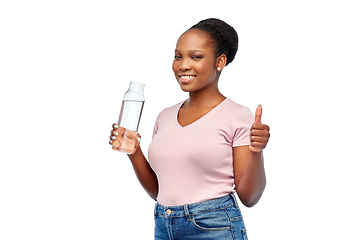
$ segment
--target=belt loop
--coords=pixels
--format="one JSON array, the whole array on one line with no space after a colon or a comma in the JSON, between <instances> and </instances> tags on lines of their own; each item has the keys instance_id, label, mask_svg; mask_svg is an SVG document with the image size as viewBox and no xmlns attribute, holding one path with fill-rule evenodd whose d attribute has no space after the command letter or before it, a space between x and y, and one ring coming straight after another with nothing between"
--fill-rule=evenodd
<instances>
[{"instance_id":1,"label":"belt loop","mask_svg":"<svg viewBox=\"0 0 360 240\"><path fill-rule=\"evenodd\" d=\"M230 194L234 201L234 202L236 209L240 209L239 208L236 197L234 194L235 193L232 193Z\"/></svg>"},{"instance_id":2,"label":"belt loop","mask_svg":"<svg viewBox=\"0 0 360 240\"><path fill-rule=\"evenodd\" d=\"M184 207L185 214L187 218L187 221L191 221L191 217L189 213L188 206L189 205L185 204Z\"/></svg>"}]
</instances>

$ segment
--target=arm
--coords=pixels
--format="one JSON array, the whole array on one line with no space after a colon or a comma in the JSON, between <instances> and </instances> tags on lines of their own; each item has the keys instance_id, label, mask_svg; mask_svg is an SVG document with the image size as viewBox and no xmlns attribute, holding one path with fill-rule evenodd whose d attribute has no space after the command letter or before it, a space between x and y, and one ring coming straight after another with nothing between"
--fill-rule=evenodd
<instances>
[{"instance_id":1,"label":"arm","mask_svg":"<svg viewBox=\"0 0 360 240\"><path fill-rule=\"evenodd\" d=\"M140 147L139 138L142 138L135 132L127 131L123 128L118 126L117 124L113 124L113 130L111 131L110 142L113 150L119 151L120 147L124 141L131 141L135 142L135 147L132 153L128 155L129 158L133 166L135 172L140 183L149 195L155 200L156 200L158 193L158 183L156 175L150 166L143 153Z\"/></svg>"},{"instance_id":2,"label":"arm","mask_svg":"<svg viewBox=\"0 0 360 240\"><path fill-rule=\"evenodd\" d=\"M266 183L266 179L262 152L251 152L249 146L234 147L233 149L234 171L235 185L237 193L240 199L245 206L250 207L254 206L260 199L265 188Z\"/></svg>"},{"instance_id":3,"label":"arm","mask_svg":"<svg viewBox=\"0 0 360 240\"><path fill-rule=\"evenodd\" d=\"M142 152L140 147L138 147L134 153L130 155L128 155L130 160L131 160L134 170L140 183L149 195L155 200L156 200L158 193L158 183L156 175L152 169L151 168L148 162Z\"/></svg>"},{"instance_id":4,"label":"arm","mask_svg":"<svg viewBox=\"0 0 360 240\"><path fill-rule=\"evenodd\" d=\"M262 107L259 105L255 114L255 121L250 130L250 146L234 147L233 150L234 178L236 190L239 197L245 206L250 207L254 206L259 201L266 186L266 180L263 155L262 151L266 146L270 136L268 125L261 124Z\"/></svg>"}]
</instances>

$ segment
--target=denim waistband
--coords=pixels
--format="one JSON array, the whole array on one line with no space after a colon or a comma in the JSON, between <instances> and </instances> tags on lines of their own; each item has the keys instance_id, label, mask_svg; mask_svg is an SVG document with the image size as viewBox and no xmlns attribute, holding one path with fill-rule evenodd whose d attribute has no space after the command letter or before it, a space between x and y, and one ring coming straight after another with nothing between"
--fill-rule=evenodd
<instances>
[{"instance_id":1,"label":"denim waistband","mask_svg":"<svg viewBox=\"0 0 360 240\"><path fill-rule=\"evenodd\" d=\"M238 206L236 198L234 194L230 192L230 194L224 197L219 198L206 201L192 204L187 204L179 206L163 206L156 202L155 207L155 219L157 215L164 216L167 218L176 217L182 217L186 216L188 220L194 215L205 212L209 212L217 210L225 209L229 207L234 205L237 210Z\"/></svg>"}]
</instances>

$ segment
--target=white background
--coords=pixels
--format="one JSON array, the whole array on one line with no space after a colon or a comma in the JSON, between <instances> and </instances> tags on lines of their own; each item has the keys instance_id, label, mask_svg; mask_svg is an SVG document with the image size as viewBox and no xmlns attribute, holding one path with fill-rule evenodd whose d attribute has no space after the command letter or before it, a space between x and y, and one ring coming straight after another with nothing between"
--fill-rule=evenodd
<instances>
[{"instance_id":1,"label":"white background","mask_svg":"<svg viewBox=\"0 0 360 240\"><path fill-rule=\"evenodd\" d=\"M271 139L265 152L267 177L268 181L263 197L254 208L241 207L250 239L358 239L359 191L358 156L359 130L360 28L359 1L327 1L323 0L281 1L84 1L77 0L49 1L12 1L0 2L0 122L1 151L0 156L0 239L153 239L153 202L142 189L126 156L111 150L108 139L112 123L117 121L123 95L131 80L145 83L146 101L140 128L143 139L142 146L145 153L151 140L152 130L157 115L161 110L187 98L177 85L171 67L176 41L183 32L202 19L216 17L226 21L237 30L240 40L239 50L234 62L224 69L220 82L221 92L234 101L247 106L254 112L260 102L263 106L263 122L271 127Z\"/></svg>"}]
</instances>

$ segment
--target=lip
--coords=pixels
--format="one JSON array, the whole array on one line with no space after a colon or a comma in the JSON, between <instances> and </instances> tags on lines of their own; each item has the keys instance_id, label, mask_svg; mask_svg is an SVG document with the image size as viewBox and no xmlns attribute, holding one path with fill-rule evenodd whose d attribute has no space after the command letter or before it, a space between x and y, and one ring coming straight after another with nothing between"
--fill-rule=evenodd
<instances>
[{"instance_id":1,"label":"lip","mask_svg":"<svg viewBox=\"0 0 360 240\"><path fill-rule=\"evenodd\" d=\"M197 76L193 74L178 74L178 78L180 83L185 84L187 84L193 81Z\"/></svg>"}]
</instances>

